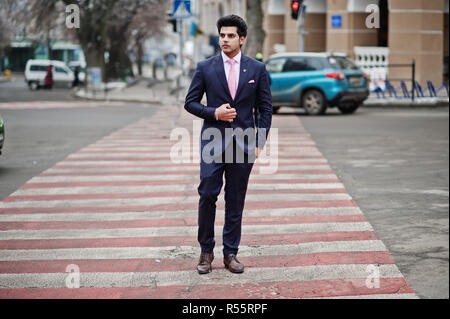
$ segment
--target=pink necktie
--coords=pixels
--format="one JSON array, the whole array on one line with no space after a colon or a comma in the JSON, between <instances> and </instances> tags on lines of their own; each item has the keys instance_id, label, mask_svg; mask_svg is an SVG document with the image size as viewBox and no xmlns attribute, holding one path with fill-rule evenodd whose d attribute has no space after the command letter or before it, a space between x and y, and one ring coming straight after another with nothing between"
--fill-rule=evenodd
<instances>
[{"instance_id":1,"label":"pink necktie","mask_svg":"<svg viewBox=\"0 0 450 319\"><path fill-rule=\"evenodd\" d=\"M230 69L228 77L228 85L230 93L233 99L234 100L237 88L236 81L236 74L234 64L237 62L233 59L230 59L226 62L230 64Z\"/></svg>"}]
</instances>

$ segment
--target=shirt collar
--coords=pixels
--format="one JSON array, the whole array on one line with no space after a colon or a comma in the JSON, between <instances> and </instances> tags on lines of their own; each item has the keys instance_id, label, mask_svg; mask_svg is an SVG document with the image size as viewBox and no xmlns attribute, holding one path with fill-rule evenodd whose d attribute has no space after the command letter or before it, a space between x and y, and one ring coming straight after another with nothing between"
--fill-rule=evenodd
<instances>
[{"instance_id":1,"label":"shirt collar","mask_svg":"<svg viewBox=\"0 0 450 319\"><path fill-rule=\"evenodd\" d=\"M225 63L230 59L222 50L221 52L222 58L224 63ZM241 58L241 51L239 51L239 53L233 58L239 65Z\"/></svg>"}]
</instances>

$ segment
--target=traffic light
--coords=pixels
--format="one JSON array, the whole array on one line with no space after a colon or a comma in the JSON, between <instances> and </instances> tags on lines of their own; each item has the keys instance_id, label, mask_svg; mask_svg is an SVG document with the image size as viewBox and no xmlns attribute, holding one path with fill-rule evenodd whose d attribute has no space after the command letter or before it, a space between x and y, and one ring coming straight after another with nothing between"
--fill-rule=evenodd
<instances>
[{"instance_id":1,"label":"traffic light","mask_svg":"<svg viewBox=\"0 0 450 319\"><path fill-rule=\"evenodd\" d=\"M168 23L172 24L173 30L173 32L177 33L177 20L173 18L173 13L169 12L168 11L167 16L168 18L166 19Z\"/></svg>"},{"instance_id":2,"label":"traffic light","mask_svg":"<svg viewBox=\"0 0 450 319\"><path fill-rule=\"evenodd\" d=\"M291 0L291 15L292 19L297 20L299 15L300 10L303 2L303 0Z\"/></svg>"}]
</instances>

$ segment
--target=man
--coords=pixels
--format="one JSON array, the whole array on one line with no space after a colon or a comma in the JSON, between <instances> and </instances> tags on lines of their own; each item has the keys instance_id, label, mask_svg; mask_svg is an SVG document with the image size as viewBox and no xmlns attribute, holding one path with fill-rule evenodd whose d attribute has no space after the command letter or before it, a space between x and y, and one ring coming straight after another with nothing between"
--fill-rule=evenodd
<instances>
[{"instance_id":1,"label":"man","mask_svg":"<svg viewBox=\"0 0 450 319\"><path fill-rule=\"evenodd\" d=\"M268 74L264 64L242 54L241 49L247 34L247 26L243 19L235 15L221 17L217 23L221 53L204 61L199 62L191 83L185 102L185 110L204 120L201 132L201 151L200 174L198 218L198 238L201 248L201 252L197 269L200 274L209 273L212 269L211 264L214 258L213 250L215 245L214 234L214 225L217 199L223 184L223 177L225 173L225 223L223 229L223 260L225 267L234 273L243 273L244 267L236 257L241 236L241 224L245 198L249 176L255 159L263 147L271 125L272 105ZM254 107L258 109L259 115L257 126L258 134L253 130L255 126L253 114ZM237 133L247 129L254 132L248 135L248 139ZM207 106L199 103L206 92ZM244 153L244 161L237 155ZM211 145L213 152L211 156Z\"/></svg>"}]
</instances>

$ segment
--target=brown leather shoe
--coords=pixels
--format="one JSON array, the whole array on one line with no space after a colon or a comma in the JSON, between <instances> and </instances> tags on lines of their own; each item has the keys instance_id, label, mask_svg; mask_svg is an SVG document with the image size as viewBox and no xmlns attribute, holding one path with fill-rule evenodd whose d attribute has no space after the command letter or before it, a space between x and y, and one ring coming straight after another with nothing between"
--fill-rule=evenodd
<instances>
[{"instance_id":1,"label":"brown leather shoe","mask_svg":"<svg viewBox=\"0 0 450 319\"><path fill-rule=\"evenodd\" d=\"M231 254L224 258L224 262L225 268L229 269L230 272L236 273L240 273L244 272L244 265L240 263L234 254Z\"/></svg>"},{"instance_id":2,"label":"brown leather shoe","mask_svg":"<svg viewBox=\"0 0 450 319\"><path fill-rule=\"evenodd\" d=\"M212 267L211 264L214 258L214 254L213 252L211 253L201 253L200 255L199 262L197 266L198 273L200 274L204 274L208 273L212 271Z\"/></svg>"}]
</instances>

